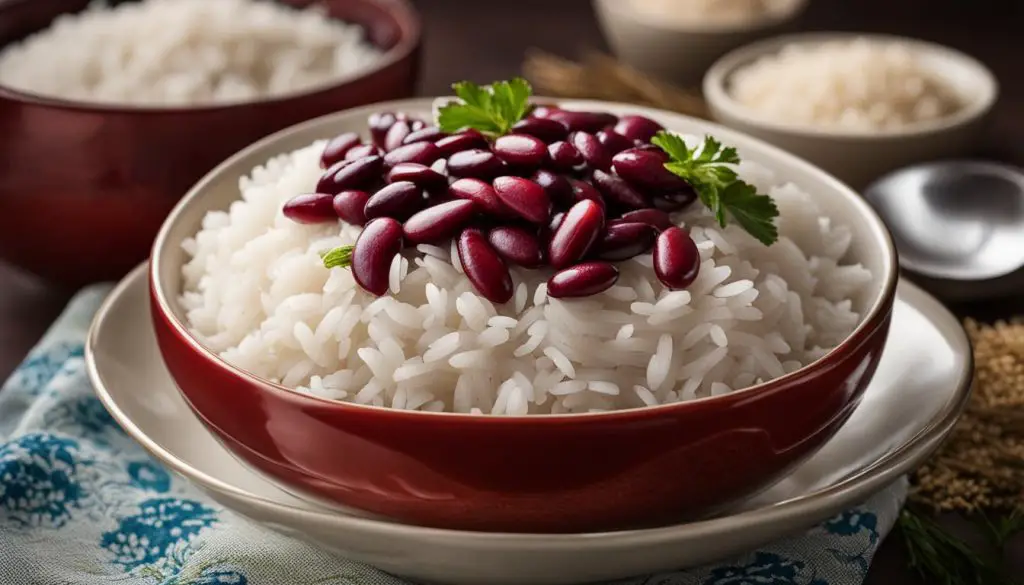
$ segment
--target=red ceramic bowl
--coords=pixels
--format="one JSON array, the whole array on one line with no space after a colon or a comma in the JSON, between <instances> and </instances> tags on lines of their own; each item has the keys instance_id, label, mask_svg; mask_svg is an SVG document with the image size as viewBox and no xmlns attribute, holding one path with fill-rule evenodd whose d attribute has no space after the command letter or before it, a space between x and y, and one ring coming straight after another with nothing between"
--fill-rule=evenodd
<instances>
[{"instance_id":1,"label":"red ceramic bowl","mask_svg":"<svg viewBox=\"0 0 1024 585\"><path fill-rule=\"evenodd\" d=\"M828 212L850 226L855 234L851 255L870 268L875 277L870 293L858 301L865 318L852 335L823 359L776 380L727 395L655 407L607 413L497 417L401 411L329 401L288 389L234 368L203 347L187 330L178 297L181 291L182 240L194 234L207 210L224 209L238 196L237 179L267 159L344 131L363 129L367 115L377 109L429 112L430 100L410 100L338 113L285 130L239 153L208 175L177 205L157 237L151 261L152 314L163 359L189 404L216 436L241 459L291 489L405 522L457 529L546 532L606 530L671 522L723 508L772 484L825 443L853 412L875 369L886 339L897 278L895 252L883 223L853 191L815 167L762 142L712 124L660 111L606 103L567 102L566 107L642 113L677 131L712 134L819 197Z\"/></svg>"},{"instance_id":2,"label":"red ceramic bowl","mask_svg":"<svg viewBox=\"0 0 1024 585\"><path fill-rule=\"evenodd\" d=\"M323 0L331 16L364 25L369 40L387 52L379 65L366 73L314 91L234 105L188 108L162 108L78 103L15 91L0 85L0 258L55 282L73 286L120 277L146 258L154 237L167 213L189 187L224 159L262 137L302 121L353 106L413 95L418 69L420 30L419 18L405 0ZM90 0L9 0L0 2L0 47L46 27L58 14L83 10ZM314 0L284 0L303 7ZM53 261L73 252L74 262Z\"/></svg>"}]
</instances>

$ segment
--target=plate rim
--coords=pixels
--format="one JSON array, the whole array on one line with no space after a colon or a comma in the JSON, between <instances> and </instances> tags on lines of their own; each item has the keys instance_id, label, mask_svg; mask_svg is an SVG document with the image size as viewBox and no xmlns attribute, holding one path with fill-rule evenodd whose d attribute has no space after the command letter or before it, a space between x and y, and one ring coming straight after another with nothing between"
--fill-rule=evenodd
<instances>
[{"instance_id":1,"label":"plate rim","mask_svg":"<svg viewBox=\"0 0 1024 585\"><path fill-rule=\"evenodd\" d=\"M690 538L714 535L756 525L768 525L815 514L816 510L836 505L838 500L847 505L866 499L917 466L934 451L950 432L964 410L971 395L974 366L973 351L965 331L956 317L936 299L919 287L902 278L898 283L897 296L920 310L962 353L965 363L951 399L922 429L876 461L846 476L829 486L764 507L699 521L650 528L601 532L553 534L467 531L405 524L342 514L336 511L311 509L278 502L267 497L251 493L191 466L153 440L121 410L104 383L97 360L98 330L133 287L147 285L148 261L136 267L109 292L91 322L84 349L87 373L97 397L113 418L131 438L161 463L204 490L228 495L253 507L320 523L331 523L349 530L374 533L381 536L397 535L444 539L471 538L478 548L503 548L512 543L548 551L578 548L580 539L586 539L588 548L613 550L624 545L652 545L668 543L681 537L681 530Z\"/></svg>"}]
</instances>

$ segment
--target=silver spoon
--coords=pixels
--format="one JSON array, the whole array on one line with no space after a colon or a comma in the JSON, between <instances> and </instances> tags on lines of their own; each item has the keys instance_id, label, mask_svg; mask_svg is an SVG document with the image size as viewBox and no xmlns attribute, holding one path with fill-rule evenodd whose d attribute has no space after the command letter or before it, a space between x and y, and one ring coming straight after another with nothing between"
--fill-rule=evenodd
<instances>
[{"instance_id":1,"label":"silver spoon","mask_svg":"<svg viewBox=\"0 0 1024 585\"><path fill-rule=\"evenodd\" d=\"M911 277L941 296L954 300L971 300L1024 292L1024 170L997 163L973 161L951 161L924 164L896 171L878 180L865 190L864 195L889 227L899 253L901 267L911 273Z\"/></svg>"}]
</instances>

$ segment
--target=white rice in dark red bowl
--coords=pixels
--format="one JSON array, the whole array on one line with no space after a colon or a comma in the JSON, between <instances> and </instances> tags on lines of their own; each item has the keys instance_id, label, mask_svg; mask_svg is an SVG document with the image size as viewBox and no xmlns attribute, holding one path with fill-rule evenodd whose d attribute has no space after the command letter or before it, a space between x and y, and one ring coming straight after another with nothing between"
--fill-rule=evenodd
<instances>
[{"instance_id":1,"label":"white rice in dark red bowl","mask_svg":"<svg viewBox=\"0 0 1024 585\"><path fill-rule=\"evenodd\" d=\"M315 3L303 10L270 0L143 0L136 2L93 2L82 12L60 14L49 27L0 49L0 85L34 94L89 103L124 104L151 107L184 107L242 103L320 89L372 70L382 59L382 52L367 41L365 32L360 26L328 17L325 7Z\"/></svg>"},{"instance_id":2,"label":"white rice in dark red bowl","mask_svg":"<svg viewBox=\"0 0 1024 585\"><path fill-rule=\"evenodd\" d=\"M328 399L406 410L506 415L597 412L664 404L723 394L782 376L818 359L848 336L861 321L855 301L869 290L873 275L862 265L845 261L854 233L838 219L826 216L812 194L776 180L770 171L747 161L739 166L740 177L776 200L780 240L767 247L733 224L721 229L705 207L693 206L672 218L687 229L701 252L700 274L687 290L668 291L652 274L650 253L619 263L620 280L608 290L583 299L554 299L545 295L550 269L511 269L515 292L512 302L496 305L477 293L448 247L420 246L397 257L392 266L390 293L378 298L360 289L348 268L324 269L320 252L355 241L361 229L347 224L303 225L284 217L281 206L296 194L312 190L322 172L319 161L325 142L319 142L256 167L239 185L240 198L226 211L209 211L195 237L185 241L184 293L181 300L189 327L202 343L233 365L261 377ZM698 138L685 136L692 147Z\"/></svg>"}]
</instances>

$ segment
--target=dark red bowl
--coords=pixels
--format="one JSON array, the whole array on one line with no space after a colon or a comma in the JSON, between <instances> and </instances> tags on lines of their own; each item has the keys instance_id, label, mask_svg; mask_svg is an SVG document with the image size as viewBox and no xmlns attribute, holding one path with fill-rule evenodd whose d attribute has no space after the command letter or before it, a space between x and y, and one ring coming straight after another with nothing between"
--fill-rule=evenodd
<instances>
[{"instance_id":1,"label":"dark red bowl","mask_svg":"<svg viewBox=\"0 0 1024 585\"><path fill-rule=\"evenodd\" d=\"M163 219L186 190L218 163L256 140L302 121L357 105L411 96L419 70L420 18L405 0L282 0L297 7L321 2L332 16L363 25L370 41L387 52L380 65L362 75L315 90L266 100L229 105L191 108L164 108L82 103L24 93L0 85L0 258L56 283L73 286L121 277L145 258ZM83 10L91 0L8 0L0 3L0 47L44 28L59 14Z\"/></svg>"},{"instance_id":2,"label":"dark red bowl","mask_svg":"<svg viewBox=\"0 0 1024 585\"><path fill-rule=\"evenodd\" d=\"M721 396L668 405L609 413L508 417L400 411L324 400L277 385L232 367L201 345L187 330L178 298L181 292L182 240L194 234L207 211L226 208L238 196L237 179L269 158L341 132L361 129L373 108L362 108L315 120L272 136L231 158L198 183L171 214L157 238L151 260L152 315L163 358L188 403L218 438L242 460L292 489L406 522L457 529L546 532L605 530L672 522L722 508L771 485L824 444L851 415L875 370L887 336L897 277L895 251L882 221L854 192L822 171L767 144L713 124L655 110L594 102L567 102L566 107L642 113L677 131L714 135L817 196L828 211L854 229L853 256L870 268L875 278L869 298L860 299L865 318L852 335L823 359L768 383ZM429 111L429 99L381 104L380 110Z\"/></svg>"}]
</instances>

